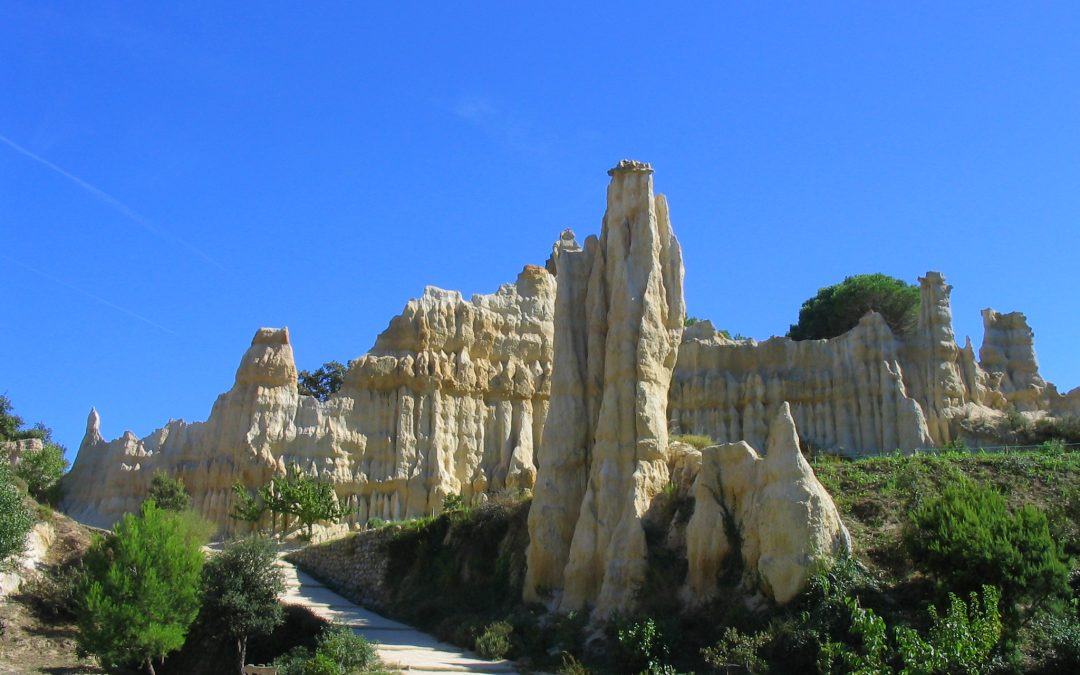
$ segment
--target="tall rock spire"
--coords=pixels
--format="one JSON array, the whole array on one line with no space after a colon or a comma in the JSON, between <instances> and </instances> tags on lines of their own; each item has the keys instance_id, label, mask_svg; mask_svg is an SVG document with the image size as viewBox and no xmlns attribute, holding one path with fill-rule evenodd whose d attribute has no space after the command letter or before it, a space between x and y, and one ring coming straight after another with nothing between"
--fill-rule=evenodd
<instances>
[{"instance_id":1,"label":"tall rock spire","mask_svg":"<svg viewBox=\"0 0 1080 675\"><path fill-rule=\"evenodd\" d=\"M685 317L681 249L672 231L665 198L653 194L652 168L644 163L625 159L612 169L600 239L590 237L582 248L565 236L555 247L557 286L551 405L541 449L536 491L529 521L530 539L525 596L536 600L552 589L559 608L569 610L592 604L600 617L629 607L646 574L646 550L642 519L651 501L667 482L667 397Z\"/></svg>"}]
</instances>

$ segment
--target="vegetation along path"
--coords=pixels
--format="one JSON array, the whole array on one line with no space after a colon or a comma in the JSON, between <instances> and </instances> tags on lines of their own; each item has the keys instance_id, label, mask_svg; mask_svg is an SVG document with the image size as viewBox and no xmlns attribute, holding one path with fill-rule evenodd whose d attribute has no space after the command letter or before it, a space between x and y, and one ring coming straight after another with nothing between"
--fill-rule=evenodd
<instances>
[{"instance_id":1,"label":"vegetation along path","mask_svg":"<svg viewBox=\"0 0 1080 675\"><path fill-rule=\"evenodd\" d=\"M279 557L286 583L286 591L282 598L282 602L303 606L323 619L348 626L377 645L379 656L387 667L413 672L445 672L516 673L510 661L488 661L468 651L439 641L429 635L360 607L329 589L307 574L299 570L291 563Z\"/></svg>"}]
</instances>

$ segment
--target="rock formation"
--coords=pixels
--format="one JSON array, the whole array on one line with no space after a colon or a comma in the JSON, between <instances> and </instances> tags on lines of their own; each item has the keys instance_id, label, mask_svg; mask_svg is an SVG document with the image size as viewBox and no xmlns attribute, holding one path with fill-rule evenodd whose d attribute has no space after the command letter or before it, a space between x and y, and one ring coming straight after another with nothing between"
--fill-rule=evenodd
<instances>
[{"instance_id":1,"label":"rock formation","mask_svg":"<svg viewBox=\"0 0 1080 675\"><path fill-rule=\"evenodd\" d=\"M686 601L691 604L700 604L716 598L719 578L730 556L740 555L744 583L783 605L802 591L816 567L850 548L850 539L833 502L802 455L796 427L788 404L783 402L769 430L765 456L761 456L745 441L708 447L701 452L701 469L694 484L695 507L686 531L686 549L688 564Z\"/></svg>"},{"instance_id":2,"label":"rock formation","mask_svg":"<svg viewBox=\"0 0 1080 675\"><path fill-rule=\"evenodd\" d=\"M542 592L555 591L560 609L578 609L591 604L601 616L624 608L646 576L646 550L642 519L651 501L669 481L667 462L667 395L685 317L682 289L683 271L680 246L673 235L664 196L653 196L652 169L646 164L625 160L612 170L600 239L588 238L583 249L565 232L553 255L557 279L554 366L549 432L542 441L536 493L529 520L530 538L525 597L538 598Z\"/></svg>"},{"instance_id":3,"label":"rock formation","mask_svg":"<svg viewBox=\"0 0 1080 675\"><path fill-rule=\"evenodd\" d=\"M92 410L77 459L65 482L64 510L89 524L107 526L143 501L154 470L182 476L199 511L229 531L234 481L254 488L292 464L332 482L353 523L430 514L449 493L481 501L489 491L537 486L531 527L538 542L529 552L530 593L551 596L565 608L590 603L612 607L641 574L638 520L649 497L669 479L689 485L701 456L667 447L667 431L707 435L717 442L766 447L769 426L786 402L804 446L851 455L940 445L965 436L967 419L997 421L1013 409L1030 418L1080 414L1080 387L1064 396L1039 376L1030 331L1022 314L984 311L986 335L977 358L970 341L959 348L953 334L949 287L936 271L922 277L919 323L908 335L894 335L879 315L869 314L849 333L830 340L729 340L704 321L686 329L681 339L681 262L663 196L653 196L651 168L631 161L613 169L603 232L579 245L569 230L556 243L547 269L531 266L495 293L466 300L458 293L430 287L391 321L370 352L351 362L342 389L324 403L298 393L292 343L287 329L260 329L243 357L233 387L217 399L206 422L173 421L142 439L129 432L110 442L101 437L99 414ZM608 553L614 541L627 555Z\"/></svg>"},{"instance_id":4,"label":"rock formation","mask_svg":"<svg viewBox=\"0 0 1080 675\"><path fill-rule=\"evenodd\" d=\"M259 329L239 366L233 388L218 398L206 423L173 421L141 440L129 432L109 443L100 436L98 412L92 410L76 462L65 481L64 510L85 523L106 526L142 502L154 471L161 470L183 477L197 509L226 530L231 529L232 484L237 481L254 488L291 465L335 483L338 499L349 507L349 523L363 523L375 515L387 519L425 515L438 510L446 494L462 494L471 499L504 487L531 487L535 476L534 439L540 439L546 417L555 281L543 268L528 266L514 284L506 284L496 293L463 300L460 294L429 287L421 298L410 302L400 316L394 318L368 354L351 363L342 390L325 403L298 393L294 358L288 329Z\"/></svg>"}]
</instances>

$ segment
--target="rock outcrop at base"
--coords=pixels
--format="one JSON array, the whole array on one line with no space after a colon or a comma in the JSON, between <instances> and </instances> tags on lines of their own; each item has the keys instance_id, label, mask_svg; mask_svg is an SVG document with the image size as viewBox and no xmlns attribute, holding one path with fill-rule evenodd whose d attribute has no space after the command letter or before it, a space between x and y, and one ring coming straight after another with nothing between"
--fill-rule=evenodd
<instances>
[{"instance_id":1,"label":"rock outcrop at base","mask_svg":"<svg viewBox=\"0 0 1080 675\"><path fill-rule=\"evenodd\" d=\"M693 487L695 506L685 533L688 569L685 599L692 606L716 599L720 575L725 568L742 569L742 583L783 605L804 589L809 578L820 566L851 549L850 537L831 498L817 479L800 450L799 438L789 405L784 401L770 427L764 457L745 441L707 447L701 451L701 468ZM736 565L730 559L733 555L741 558Z\"/></svg>"},{"instance_id":2,"label":"rock outcrop at base","mask_svg":"<svg viewBox=\"0 0 1080 675\"><path fill-rule=\"evenodd\" d=\"M652 500L667 484L667 395L685 318L681 249L673 234L664 197L653 195L651 166L626 160L612 170L601 234L580 247L566 234L556 247L554 259L558 284L556 303L553 385L548 433L542 441L534 503L529 518L530 539L525 597L535 599L548 592L556 593L558 609L571 610L591 606L601 617L626 608L646 574L646 546L642 519Z\"/></svg>"},{"instance_id":3,"label":"rock outcrop at base","mask_svg":"<svg viewBox=\"0 0 1080 675\"><path fill-rule=\"evenodd\" d=\"M229 532L237 525L228 516L233 504L232 484L237 481L254 489L291 465L335 484L338 500L347 507L349 523L363 523L376 516L391 520L439 511L444 495L461 493L471 500L503 487L530 488L535 478L534 439L540 439L547 410L554 278L542 268L528 266L514 284L506 284L496 293L463 300L459 293L430 287L391 322L369 353L351 363L341 390L326 402L298 394L295 363L288 329L260 328L242 360L232 389L219 397L205 423L172 422L141 440L130 432L109 443L100 436L100 416L92 410L76 462L64 482L63 508L76 519L105 527L145 499L152 473L159 470L181 477L191 493L194 508Z\"/></svg>"}]
</instances>

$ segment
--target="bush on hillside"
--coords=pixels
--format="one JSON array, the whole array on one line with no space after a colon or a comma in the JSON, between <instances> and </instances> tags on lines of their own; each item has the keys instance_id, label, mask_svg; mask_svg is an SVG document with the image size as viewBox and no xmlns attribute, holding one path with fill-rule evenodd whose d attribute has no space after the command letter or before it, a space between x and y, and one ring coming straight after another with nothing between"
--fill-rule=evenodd
<instances>
[{"instance_id":1,"label":"bush on hillside","mask_svg":"<svg viewBox=\"0 0 1080 675\"><path fill-rule=\"evenodd\" d=\"M815 296L805 301L800 309L798 322L790 327L788 337L794 340L823 339L837 337L855 327L863 316L870 311L876 311L881 315L894 333L901 334L910 330L917 321L920 294L917 287L898 279L878 273L857 275L845 278L843 282L820 289Z\"/></svg>"},{"instance_id":2,"label":"bush on hillside","mask_svg":"<svg viewBox=\"0 0 1080 675\"><path fill-rule=\"evenodd\" d=\"M274 661L273 665L278 671L278 675L352 675L371 671L377 668L380 664L375 645L362 636L357 634L349 626L332 625L325 628L319 637L314 651L301 647L296 647Z\"/></svg>"},{"instance_id":3,"label":"bush on hillside","mask_svg":"<svg viewBox=\"0 0 1080 675\"><path fill-rule=\"evenodd\" d=\"M148 493L147 500L153 500L160 509L177 512L187 510L190 506L190 497L187 491L182 478L173 478L163 471L159 470L153 475Z\"/></svg>"},{"instance_id":4,"label":"bush on hillside","mask_svg":"<svg viewBox=\"0 0 1080 675\"><path fill-rule=\"evenodd\" d=\"M475 641L475 650L481 656L488 659L504 659L512 648L511 637L513 630L513 626L505 621L499 621L487 625Z\"/></svg>"},{"instance_id":5,"label":"bush on hillside","mask_svg":"<svg viewBox=\"0 0 1080 675\"><path fill-rule=\"evenodd\" d=\"M0 570L4 569L13 559L24 551L28 534L33 525L34 518L26 504L22 491L17 485L6 461L0 461Z\"/></svg>"},{"instance_id":6,"label":"bush on hillside","mask_svg":"<svg viewBox=\"0 0 1080 675\"><path fill-rule=\"evenodd\" d=\"M1028 603L1050 596L1062 595L1068 592L1069 569L1060 548L1051 536L1046 515L1034 506L1026 505L1014 512L1010 511L1004 498L993 489L968 480L963 480L945 487L941 495L926 498L913 509L905 537L906 545L914 560L950 589L961 592L973 592L976 585L989 584L1000 588L1007 604Z\"/></svg>"},{"instance_id":7,"label":"bush on hillside","mask_svg":"<svg viewBox=\"0 0 1080 675\"><path fill-rule=\"evenodd\" d=\"M63 448L51 443L47 443L41 449L24 452L15 468L15 473L26 483L28 491L38 501L56 504L59 500L58 488L60 479L69 465L63 454Z\"/></svg>"}]
</instances>

